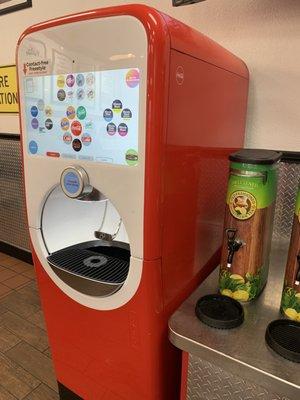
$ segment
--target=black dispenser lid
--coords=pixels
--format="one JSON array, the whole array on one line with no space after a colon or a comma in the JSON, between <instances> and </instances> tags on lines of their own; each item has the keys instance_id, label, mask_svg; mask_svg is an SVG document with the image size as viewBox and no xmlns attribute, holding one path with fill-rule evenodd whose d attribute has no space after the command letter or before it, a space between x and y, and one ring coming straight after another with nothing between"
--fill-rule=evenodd
<instances>
[{"instance_id":1,"label":"black dispenser lid","mask_svg":"<svg viewBox=\"0 0 300 400\"><path fill-rule=\"evenodd\" d=\"M229 159L230 161L249 164L255 164L270 165L276 163L282 157L282 153L278 151L269 150L261 149L242 149L234 153L230 154Z\"/></svg>"},{"instance_id":2,"label":"black dispenser lid","mask_svg":"<svg viewBox=\"0 0 300 400\"><path fill-rule=\"evenodd\" d=\"M222 329L229 329L234 328L242 324L244 319L244 315L243 308L239 302L227 296L222 295L218 294L212 294L201 297L197 302L195 310L196 315L201 321L210 326L215 328Z\"/></svg>"},{"instance_id":3,"label":"black dispenser lid","mask_svg":"<svg viewBox=\"0 0 300 400\"><path fill-rule=\"evenodd\" d=\"M266 343L277 353L288 360L300 363L300 323L295 321L285 319L273 320L268 326L265 335Z\"/></svg>"}]
</instances>

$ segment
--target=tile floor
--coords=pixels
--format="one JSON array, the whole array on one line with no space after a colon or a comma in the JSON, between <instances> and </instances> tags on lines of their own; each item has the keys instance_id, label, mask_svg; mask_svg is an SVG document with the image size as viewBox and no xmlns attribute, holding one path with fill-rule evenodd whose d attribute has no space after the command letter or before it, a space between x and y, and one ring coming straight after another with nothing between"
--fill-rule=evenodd
<instances>
[{"instance_id":1,"label":"tile floor","mask_svg":"<svg viewBox=\"0 0 300 400\"><path fill-rule=\"evenodd\" d=\"M35 279L35 275L33 266L10 256L0 253L0 400L55 400L59 399L48 342Z\"/></svg>"}]
</instances>

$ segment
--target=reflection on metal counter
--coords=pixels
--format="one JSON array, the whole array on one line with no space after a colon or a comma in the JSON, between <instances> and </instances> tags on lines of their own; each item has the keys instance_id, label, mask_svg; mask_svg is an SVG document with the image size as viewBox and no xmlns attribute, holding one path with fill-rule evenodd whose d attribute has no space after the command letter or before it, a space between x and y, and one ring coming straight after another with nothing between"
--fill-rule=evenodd
<instances>
[{"instance_id":1,"label":"reflection on metal counter","mask_svg":"<svg viewBox=\"0 0 300 400\"><path fill-rule=\"evenodd\" d=\"M21 108L22 137L27 209L34 259L61 399L71 398L118 400L174 400L178 397L180 377L180 353L167 340L167 321L173 311L212 269L220 253L228 161L229 153L243 145L248 85L248 70L243 62L209 39L185 25L149 7L137 4L90 11L39 24L28 29L20 39L17 51ZM57 62L57 54L63 51L65 63ZM38 44L39 52L30 51Z\"/></svg>"}]
</instances>

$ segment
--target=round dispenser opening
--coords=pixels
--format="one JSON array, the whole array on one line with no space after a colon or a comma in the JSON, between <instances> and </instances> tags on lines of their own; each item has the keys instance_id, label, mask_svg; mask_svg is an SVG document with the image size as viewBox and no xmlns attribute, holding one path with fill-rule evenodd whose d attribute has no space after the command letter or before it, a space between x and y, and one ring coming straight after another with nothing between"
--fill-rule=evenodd
<instances>
[{"instance_id":1,"label":"round dispenser opening","mask_svg":"<svg viewBox=\"0 0 300 400\"><path fill-rule=\"evenodd\" d=\"M120 215L110 200L102 194L97 201L81 200L68 198L58 186L51 192L44 205L41 228L44 242L48 253L47 262L58 277L68 285L81 293L93 296L108 296L119 290L123 285L128 275L130 262L130 247L127 233Z\"/></svg>"}]
</instances>

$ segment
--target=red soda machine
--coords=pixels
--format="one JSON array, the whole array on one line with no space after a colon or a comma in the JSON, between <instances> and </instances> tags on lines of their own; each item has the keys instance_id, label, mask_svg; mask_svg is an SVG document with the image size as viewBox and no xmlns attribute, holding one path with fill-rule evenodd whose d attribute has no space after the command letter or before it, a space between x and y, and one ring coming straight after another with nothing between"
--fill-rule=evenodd
<instances>
[{"instance_id":1,"label":"red soda machine","mask_svg":"<svg viewBox=\"0 0 300 400\"><path fill-rule=\"evenodd\" d=\"M21 110L20 117L27 213L35 267L61 399L130 400L174 400L178 397L180 378L180 353L167 341L167 321L172 312L216 265L220 254L227 174L227 156L235 149L243 146L248 85L248 71L243 62L205 36L176 20L152 8L141 5L125 5L78 13L32 26L22 34L17 47L18 76Z\"/></svg>"}]
</instances>

